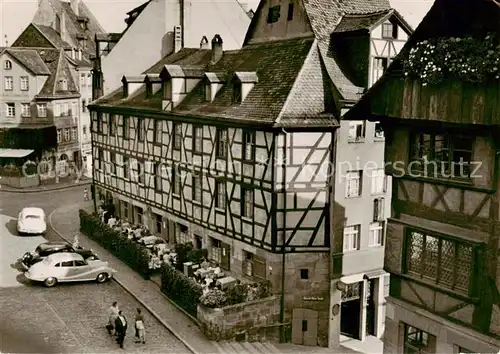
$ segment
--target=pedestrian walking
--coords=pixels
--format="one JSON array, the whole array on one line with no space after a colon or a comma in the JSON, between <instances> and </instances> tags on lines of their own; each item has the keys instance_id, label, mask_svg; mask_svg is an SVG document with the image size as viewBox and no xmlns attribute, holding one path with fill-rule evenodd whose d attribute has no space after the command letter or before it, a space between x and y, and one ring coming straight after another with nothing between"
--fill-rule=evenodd
<instances>
[{"instance_id":1,"label":"pedestrian walking","mask_svg":"<svg viewBox=\"0 0 500 354\"><path fill-rule=\"evenodd\" d=\"M115 321L115 327L117 335L117 339L116 340L122 350L124 347L124 342L127 329L127 321L125 317L122 312L123 311L119 311L118 316Z\"/></svg>"},{"instance_id":2,"label":"pedestrian walking","mask_svg":"<svg viewBox=\"0 0 500 354\"><path fill-rule=\"evenodd\" d=\"M117 302L115 301L108 310L108 323L106 326L107 330L110 335L116 334L115 331L115 322L119 315L119 310Z\"/></svg>"},{"instance_id":3,"label":"pedestrian walking","mask_svg":"<svg viewBox=\"0 0 500 354\"><path fill-rule=\"evenodd\" d=\"M135 319L136 337L137 338L135 342L136 343L141 343L145 344L145 330L144 319L140 308L137 308L137 311Z\"/></svg>"},{"instance_id":4,"label":"pedestrian walking","mask_svg":"<svg viewBox=\"0 0 500 354\"><path fill-rule=\"evenodd\" d=\"M86 201L90 200L89 195L89 193L88 188L85 188L84 191L84 201Z\"/></svg>"}]
</instances>

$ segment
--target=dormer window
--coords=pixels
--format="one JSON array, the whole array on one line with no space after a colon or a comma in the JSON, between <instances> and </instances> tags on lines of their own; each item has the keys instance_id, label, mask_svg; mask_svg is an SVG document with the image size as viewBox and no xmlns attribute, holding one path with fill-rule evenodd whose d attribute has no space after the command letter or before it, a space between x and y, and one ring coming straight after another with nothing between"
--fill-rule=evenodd
<instances>
[{"instance_id":1,"label":"dormer window","mask_svg":"<svg viewBox=\"0 0 500 354\"><path fill-rule=\"evenodd\" d=\"M208 81L205 85L205 99L207 102L211 102L212 100L211 83L209 82Z\"/></svg>"},{"instance_id":2,"label":"dormer window","mask_svg":"<svg viewBox=\"0 0 500 354\"><path fill-rule=\"evenodd\" d=\"M280 17L280 5L278 5L276 6L270 7L268 11L267 23L270 24L274 23L278 21Z\"/></svg>"},{"instance_id":3,"label":"dormer window","mask_svg":"<svg viewBox=\"0 0 500 354\"><path fill-rule=\"evenodd\" d=\"M232 100L233 104L238 104L242 102L242 83L237 81L234 81L233 84L233 96Z\"/></svg>"},{"instance_id":4,"label":"dormer window","mask_svg":"<svg viewBox=\"0 0 500 354\"><path fill-rule=\"evenodd\" d=\"M206 72L204 76L205 76L205 100L208 102L212 102L217 94L218 91L223 87L226 80L227 74L223 72Z\"/></svg>"},{"instance_id":5,"label":"dormer window","mask_svg":"<svg viewBox=\"0 0 500 354\"><path fill-rule=\"evenodd\" d=\"M146 97L148 98L152 96L153 95L153 91L152 84L151 82L147 82L146 85Z\"/></svg>"},{"instance_id":6,"label":"dormer window","mask_svg":"<svg viewBox=\"0 0 500 354\"><path fill-rule=\"evenodd\" d=\"M398 35L398 26L395 24L389 21L386 22L382 24L382 38L387 39L397 39Z\"/></svg>"},{"instance_id":7,"label":"dormer window","mask_svg":"<svg viewBox=\"0 0 500 354\"><path fill-rule=\"evenodd\" d=\"M5 60L4 63L4 70L11 70L12 68L12 62L9 60Z\"/></svg>"}]
</instances>

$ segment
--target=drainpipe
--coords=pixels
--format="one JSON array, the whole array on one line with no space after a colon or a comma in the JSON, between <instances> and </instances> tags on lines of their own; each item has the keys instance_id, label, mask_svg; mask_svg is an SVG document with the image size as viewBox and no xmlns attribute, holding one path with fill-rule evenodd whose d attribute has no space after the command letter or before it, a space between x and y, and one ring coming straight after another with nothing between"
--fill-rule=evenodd
<instances>
[{"instance_id":1,"label":"drainpipe","mask_svg":"<svg viewBox=\"0 0 500 354\"><path fill-rule=\"evenodd\" d=\"M282 257L281 282L280 316L281 328L281 342L285 343L286 339L285 326L284 327L285 317L285 268L286 256L285 252L286 232L285 234L286 226L286 213L284 210L282 213L283 230L282 233L282 245L281 249ZM284 135L283 149L282 174L283 191L286 191L286 164L285 163L286 159L286 155L287 139L286 132L282 127L282 132ZM283 207L286 211L286 192L283 192Z\"/></svg>"}]
</instances>

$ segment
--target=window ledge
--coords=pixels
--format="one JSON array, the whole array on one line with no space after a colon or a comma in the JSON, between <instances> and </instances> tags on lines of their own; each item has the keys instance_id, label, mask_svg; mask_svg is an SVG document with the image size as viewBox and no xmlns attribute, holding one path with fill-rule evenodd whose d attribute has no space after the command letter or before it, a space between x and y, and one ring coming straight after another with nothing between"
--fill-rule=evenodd
<instances>
[{"instance_id":1,"label":"window ledge","mask_svg":"<svg viewBox=\"0 0 500 354\"><path fill-rule=\"evenodd\" d=\"M383 142L385 141L385 137L374 137L374 142Z\"/></svg>"},{"instance_id":2,"label":"window ledge","mask_svg":"<svg viewBox=\"0 0 500 354\"><path fill-rule=\"evenodd\" d=\"M361 195L357 195L355 196L345 196L345 199L353 199L360 198L363 196Z\"/></svg>"}]
</instances>

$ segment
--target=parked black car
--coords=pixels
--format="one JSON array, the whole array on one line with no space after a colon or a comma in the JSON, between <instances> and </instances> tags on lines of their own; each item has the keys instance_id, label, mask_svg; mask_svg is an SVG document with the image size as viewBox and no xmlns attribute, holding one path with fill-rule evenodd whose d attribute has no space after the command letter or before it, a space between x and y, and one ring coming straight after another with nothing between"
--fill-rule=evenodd
<instances>
[{"instance_id":1,"label":"parked black car","mask_svg":"<svg viewBox=\"0 0 500 354\"><path fill-rule=\"evenodd\" d=\"M70 244L65 242L46 242L41 244L36 248L34 252L28 252L24 254L21 260L21 264L27 269L32 266L32 265L41 261L50 254L63 252L76 253L80 254L84 259L98 259L97 255L91 249L75 248Z\"/></svg>"}]
</instances>

